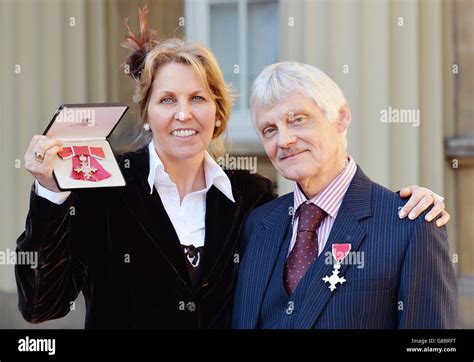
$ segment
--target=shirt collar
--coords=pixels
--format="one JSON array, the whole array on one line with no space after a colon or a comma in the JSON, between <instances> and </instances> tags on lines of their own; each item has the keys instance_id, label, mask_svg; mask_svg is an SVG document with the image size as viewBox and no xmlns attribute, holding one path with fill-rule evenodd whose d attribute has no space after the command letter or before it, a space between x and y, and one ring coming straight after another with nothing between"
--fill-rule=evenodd
<instances>
[{"instance_id":1,"label":"shirt collar","mask_svg":"<svg viewBox=\"0 0 474 362\"><path fill-rule=\"evenodd\" d=\"M227 197L230 201L235 202L232 191L232 188L230 180L227 175L206 150L204 158L204 168L206 188L203 191L207 192L213 185ZM153 194L153 187L155 183L165 186L176 186L164 169L164 165L158 155L155 149L153 140L148 144L149 154L149 165L150 165L148 178L148 182L150 189L150 194Z\"/></svg>"},{"instance_id":2,"label":"shirt collar","mask_svg":"<svg viewBox=\"0 0 474 362\"><path fill-rule=\"evenodd\" d=\"M312 203L324 210L327 214L333 218L335 218L342 203L342 201L356 171L357 167L355 162L351 156L348 156L345 167L327 186L311 199L309 201L296 182L294 184L294 211L292 220L293 220L298 209L303 203L308 202Z\"/></svg>"}]
</instances>

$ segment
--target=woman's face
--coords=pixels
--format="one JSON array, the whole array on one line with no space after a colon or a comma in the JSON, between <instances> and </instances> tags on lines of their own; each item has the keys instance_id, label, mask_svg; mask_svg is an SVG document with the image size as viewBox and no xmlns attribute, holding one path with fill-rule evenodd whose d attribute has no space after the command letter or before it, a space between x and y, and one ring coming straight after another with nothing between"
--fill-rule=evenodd
<instances>
[{"instance_id":1,"label":"woman's face","mask_svg":"<svg viewBox=\"0 0 474 362\"><path fill-rule=\"evenodd\" d=\"M152 131L156 150L163 162L168 161L170 162L202 157L210 144L214 131L216 119L216 106L199 75L190 65L170 63L160 67L156 72L152 87L152 91L147 111L147 120Z\"/></svg>"}]
</instances>

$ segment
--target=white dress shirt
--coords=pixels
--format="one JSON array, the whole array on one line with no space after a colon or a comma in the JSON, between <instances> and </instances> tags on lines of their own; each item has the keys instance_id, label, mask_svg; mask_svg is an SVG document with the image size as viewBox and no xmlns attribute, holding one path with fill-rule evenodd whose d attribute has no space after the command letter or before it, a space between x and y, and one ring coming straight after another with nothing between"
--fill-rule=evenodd
<instances>
[{"instance_id":1,"label":"white dress shirt","mask_svg":"<svg viewBox=\"0 0 474 362\"><path fill-rule=\"evenodd\" d=\"M196 248L204 246L205 236L206 196L209 190L213 185L229 199L233 202L235 202L232 191L231 182L226 174L210 155L206 150L204 160L205 187L204 189L186 194L181 203L177 187L166 172L163 164L156 151L152 140L149 145L149 167L148 183L150 187L150 194L153 194L153 187L155 187L162 201L164 207L172 223L182 245L194 245ZM69 191L56 193L44 188L35 180L35 190L38 196L45 198L54 203L61 204L67 199L71 192Z\"/></svg>"}]
</instances>

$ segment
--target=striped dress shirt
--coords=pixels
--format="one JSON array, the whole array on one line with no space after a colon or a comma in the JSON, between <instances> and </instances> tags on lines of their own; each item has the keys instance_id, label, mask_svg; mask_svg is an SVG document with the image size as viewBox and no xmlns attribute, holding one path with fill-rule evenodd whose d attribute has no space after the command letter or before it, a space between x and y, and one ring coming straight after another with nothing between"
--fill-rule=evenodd
<instances>
[{"instance_id":1,"label":"striped dress shirt","mask_svg":"<svg viewBox=\"0 0 474 362\"><path fill-rule=\"evenodd\" d=\"M357 168L356 164L351 156L348 156L345 167L338 176L331 181L328 185L309 201L298 185L295 181L294 188L294 201L292 222L293 232L287 256L289 255L296 241L297 230L298 226L298 209L300 205L306 202L312 203L324 210L328 215L322 222L320 226L317 230L318 240L318 256L323 250L335 220L345 194L356 172Z\"/></svg>"}]
</instances>

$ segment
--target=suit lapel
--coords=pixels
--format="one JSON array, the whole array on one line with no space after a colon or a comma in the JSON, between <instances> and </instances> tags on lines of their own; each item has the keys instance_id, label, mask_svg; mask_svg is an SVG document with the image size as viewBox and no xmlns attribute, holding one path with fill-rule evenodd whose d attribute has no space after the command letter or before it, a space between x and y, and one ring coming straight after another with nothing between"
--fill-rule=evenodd
<instances>
[{"instance_id":1,"label":"suit lapel","mask_svg":"<svg viewBox=\"0 0 474 362\"><path fill-rule=\"evenodd\" d=\"M282 245L289 229L291 220L290 209L293 205L293 194L291 193L282 197L281 202L276 206L262 219L261 223L254 231L251 237L251 242L247 248L245 256L248 260L246 262L248 267L246 271L247 287L251 292L245 292L247 299L244 304L244 309L241 315L246 317L243 328L256 328L262 303Z\"/></svg>"},{"instance_id":2,"label":"suit lapel","mask_svg":"<svg viewBox=\"0 0 474 362\"><path fill-rule=\"evenodd\" d=\"M150 240L183 281L192 289L189 275L187 271L185 261L178 237L170 219L155 188L151 195L147 180L149 169L149 160L148 147L146 147L136 153L131 154L129 160L129 168L121 168L128 186L119 189L119 193L140 226Z\"/></svg>"},{"instance_id":3,"label":"suit lapel","mask_svg":"<svg viewBox=\"0 0 474 362\"><path fill-rule=\"evenodd\" d=\"M312 279L308 286L304 301L297 319L295 322L295 328L300 329L307 329L312 327L320 316L327 304L333 297L337 297L337 289L331 293L327 284L321 279L325 276L331 276L334 264L326 264L325 261L327 253L331 253L333 243L351 243L351 252L357 251L362 242L365 238L365 231L360 224L359 221L371 215L371 205L372 183L358 166L358 168L344 198L323 251L318 258L312 274ZM340 269L339 276L344 276L349 264L343 264Z\"/></svg>"}]
</instances>

